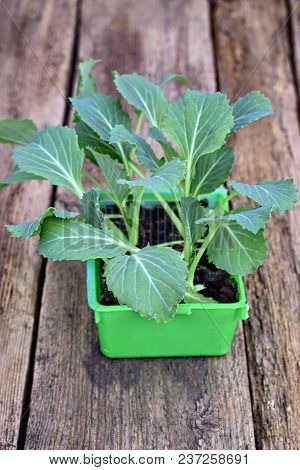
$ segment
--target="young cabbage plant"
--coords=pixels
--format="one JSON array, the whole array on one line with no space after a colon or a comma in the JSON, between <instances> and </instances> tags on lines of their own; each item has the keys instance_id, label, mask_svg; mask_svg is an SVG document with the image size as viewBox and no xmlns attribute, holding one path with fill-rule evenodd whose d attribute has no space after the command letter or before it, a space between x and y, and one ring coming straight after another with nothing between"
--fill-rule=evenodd
<instances>
[{"instance_id":1,"label":"young cabbage plant","mask_svg":"<svg viewBox=\"0 0 300 470\"><path fill-rule=\"evenodd\" d=\"M233 150L227 143L227 138L248 124L272 113L271 101L258 91L252 91L231 104L225 94L203 92L188 89L174 102L169 102L162 89L171 80L187 81L185 76L173 74L165 74L157 84L135 73L121 75L113 73L114 84L122 97L133 109L134 121L123 109L118 99L97 91L92 69L98 61L88 60L80 65L76 97L70 99L75 111L72 128L60 126L47 126L39 131L31 120L8 119L0 122L0 142L16 145L12 157L16 165L11 175L0 181L1 186L17 183L32 179L46 179L54 185L64 186L81 200L81 214L48 207L36 220L6 226L13 237L26 237L39 236L38 252L43 256L55 260L83 260L101 258L105 266L105 276L107 285L119 302L132 308L142 316L164 322L172 318L179 302L207 302L212 300L201 295L201 285L194 286L195 272L205 251L210 262L232 275L245 275L258 268L267 257L267 246L264 236L264 228L273 211L290 210L296 200L296 189L292 179L259 182L255 184L242 182L230 181L231 190L226 198L214 207L204 208L200 202L203 195L212 192L228 179L234 162ZM150 190L169 216L182 238L182 252L173 249L168 242L158 245L139 247L140 208L145 190ZM120 230L113 216L103 213L100 205L103 193L116 206L123 221L124 231ZM100 169L107 183L105 187L84 168L85 158ZM253 201L254 205L229 208L228 202L239 195L243 195ZM148 140L139 135L144 120L148 122ZM158 143L163 153L162 158L157 156L149 141ZM176 204L170 205L161 194L169 190ZM86 191L84 184L87 179L94 187Z\"/></svg>"}]
</instances>

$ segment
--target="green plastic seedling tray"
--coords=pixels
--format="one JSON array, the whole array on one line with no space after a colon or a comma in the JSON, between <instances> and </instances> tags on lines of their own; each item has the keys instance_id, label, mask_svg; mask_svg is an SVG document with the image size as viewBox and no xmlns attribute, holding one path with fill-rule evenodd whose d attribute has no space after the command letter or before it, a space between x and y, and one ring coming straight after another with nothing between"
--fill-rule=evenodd
<instances>
[{"instance_id":1,"label":"green plastic seedling tray","mask_svg":"<svg viewBox=\"0 0 300 470\"><path fill-rule=\"evenodd\" d=\"M216 356L225 355L230 351L234 335L238 322L247 318L248 310L242 276L233 276L238 288L238 302L222 304L201 303L197 304L181 304L177 307L176 314L170 322L163 324L158 323L154 320L147 320L130 308L123 305L105 306L100 304L101 294L101 289L99 271L100 260L87 260L87 286L89 306L94 310L95 318L98 329L100 349L103 354L111 358L165 357L186 356ZM226 189L219 189L210 194L201 196L209 201L209 207L213 207L220 201L226 197ZM144 205L157 204L156 200L150 192L146 192L144 196ZM166 200L171 201L173 196L167 192L162 194ZM106 206L109 201L102 197L101 203Z\"/></svg>"}]
</instances>

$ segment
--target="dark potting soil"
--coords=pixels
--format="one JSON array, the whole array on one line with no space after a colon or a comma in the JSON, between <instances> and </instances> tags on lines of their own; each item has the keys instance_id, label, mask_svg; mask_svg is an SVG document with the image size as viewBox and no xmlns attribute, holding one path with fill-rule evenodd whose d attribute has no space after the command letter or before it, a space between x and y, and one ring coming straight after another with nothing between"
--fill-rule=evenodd
<instances>
[{"instance_id":1,"label":"dark potting soil","mask_svg":"<svg viewBox=\"0 0 300 470\"><path fill-rule=\"evenodd\" d=\"M222 303L229 303L238 301L237 286L228 273L217 268L209 262L206 255L204 255L195 273L194 284L202 284L206 287L201 292L202 295L212 298ZM141 206L140 219L140 224L139 247L144 247L149 243L150 245L179 240L181 237L168 216L161 207L147 208ZM100 264L100 271L101 283L102 291L101 304L106 305L118 305L119 303L112 293L107 287L103 273L103 264ZM105 210L106 213L113 214L117 214L119 210L114 206L108 206ZM122 219L114 219L114 223L120 227L118 228L124 229ZM172 248L182 251L182 245L173 245ZM205 199L202 203L205 207L207 203Z\"/></svg>"}]
</instances>

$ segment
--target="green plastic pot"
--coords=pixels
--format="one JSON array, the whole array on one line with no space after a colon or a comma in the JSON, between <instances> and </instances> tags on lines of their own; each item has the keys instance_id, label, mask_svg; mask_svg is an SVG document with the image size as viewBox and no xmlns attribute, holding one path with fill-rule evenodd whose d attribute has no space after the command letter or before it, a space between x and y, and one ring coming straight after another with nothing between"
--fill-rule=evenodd
<instances>
[{"instance_id":1,"label":"green plastic pot","mask_svg":"<svg viewBox=\"0 0 300 470\"><path fill-rule=\"evenodd\" d=\"M87 281L88 301L90 308L94 310L95 320L97 325L101 352L107 357L114 358L163 357L188 356L218 356L227 354L230 350L238 322L247 318L248 307L243 282L241 276L233 276L238 288L238 302L222 304L199 303L187 304L180 304L177 308L176 313L172 320L165 324L158 323L153 320L147 320L130 308L123 305L105 306L100 304L101 294L101 289L99 271L100 260L87 260ZM208 199L210 208L226 197L226 189L219 189L210 194L201 197ZM144 196L145 205L158 204L151 192L146 192ZM167 192L162 194L166 200L172 201L172 195ZM100 203L107 206L108 202L104 197Z\"/></svg>"}]
</instances>

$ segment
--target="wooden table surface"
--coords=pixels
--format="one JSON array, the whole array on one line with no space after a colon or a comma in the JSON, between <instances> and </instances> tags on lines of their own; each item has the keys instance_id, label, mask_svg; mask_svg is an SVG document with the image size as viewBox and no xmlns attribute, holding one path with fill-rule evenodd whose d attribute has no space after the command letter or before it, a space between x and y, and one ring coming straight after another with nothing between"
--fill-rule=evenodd
<instances>
[{"instance_id":1,"label":"wooden table surface","mask_svg":"<svg viewBox=\"0 0 300 470\"><path fill-rule=\"evenodd\" d=\"M87 307L84 264L79 262L54 262L42 260L35 251L36 240L10 239L4 229L0 234L0 449L296 449L300 444L299 358L300 354L299 309L300 205L293 212L273 217L268 234L270 253L266 264L245 280L250 308L250 319L239 326L230 355L218 358L202 358L110 360L100 355L92 312ZM233 178L253 182L264 179L294 176L300 187L299 129L298 125L300 69L300 2L296 0L216 0L45 0L0 0L0 117L29 117L39 125L68 123L69 109L65 97L72 93L78 62L91 57L102 59L102 64L95 69L100 90L112 93L111 71L128 72L135 71L156 80L164 72L178 72L189 75L190 87L210 91L221 90L233 99L253 89L261 90L272 99L276 115L253 124L239 133L235 140L236 165ZM1 190L0 226L32 219L50 205L74 208L74 200L62 189L53 190L47 182L33 181ZM1 149L0 177L7 176L13 165L8 147L3 145ZM169 84L169 98L176 98L181 85Z\"/></svg>"}]
</instances>

